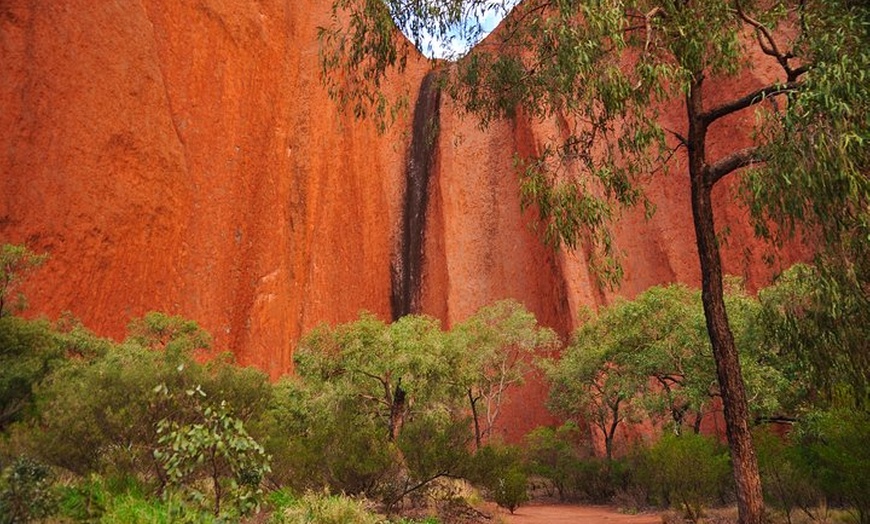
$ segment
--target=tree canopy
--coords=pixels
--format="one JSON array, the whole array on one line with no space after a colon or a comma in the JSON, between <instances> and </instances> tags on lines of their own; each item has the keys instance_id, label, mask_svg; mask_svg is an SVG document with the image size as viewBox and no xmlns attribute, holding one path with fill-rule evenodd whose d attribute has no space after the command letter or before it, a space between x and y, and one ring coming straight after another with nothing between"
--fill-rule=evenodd
<instances>
[{"instance_id":1,"label":"tree canopy","mask_svg":"<svg viewBox=\"0 0 870 524\"><path fill-rule=\"evenodd\" d=\"M676 154L686 161L702 283L702 297L723 403L742 523L761 524L764 511L760 483L748 422L749 414L739 358L726 310L719 244L712 203L712 187L742 168L755 167L759 175L749 180L751 206L763 232L767 218L783 225L807 223L818 228L820 239L833 246L852 246L841 268L854 295L867 292L863 261L868 220L867 147L870 131L867 104L870 83L863 80L870 57L870 25L867 4L854 0L723 0L704 2L660 0L527 0L521 3L498 31L460 61L439 65L446 90L484 125L495 119L523 116L556 121L562 132L520 163L522 202L537 209L545 240L573 249L581 238L592 246L599 273L613 282L620 277L609 227L620 208L646 202L640 184L645 177L666 171ZM336 0L333 23L321 31L324 70L341 73L326 76L331 94L342 103L352 103L357 115L385 115L390 104L378 90L390 68L404 68L412 50L391 30L393 18L439 35L467 16L467 8L493 3L486 0ZM750 147L734 149L714 159L706 147L710 130L725 117L752 108L765 110ZM758 65L766 59L780 71L767 85L714 102L710 91L722 92L722 79ZM657 113L671 101L681 101L687 118L679 129L664 129Z\"/></svg>"}]
</instances>

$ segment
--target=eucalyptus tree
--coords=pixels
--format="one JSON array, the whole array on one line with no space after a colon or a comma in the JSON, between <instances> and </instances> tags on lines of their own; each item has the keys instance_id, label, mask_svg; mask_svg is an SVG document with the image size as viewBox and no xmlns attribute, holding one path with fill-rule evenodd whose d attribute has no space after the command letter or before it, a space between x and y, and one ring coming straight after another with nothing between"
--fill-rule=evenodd
<instances>
[{"instance_id":1,"label":"eucalyptus tree","mask_svg":"<svg viewBox=\"0 0 870 524\"><path fill-rule=\"evenodd\" d=\"M631 369L613 364L610 358L611 354L608 348L596 344L593 339L600 333L598 325L582 328L561 359L554 365L545 366L551 386L549 405L555 412L570 419L588 422L602 437L608 462L613 458L614 445L617 432L624 424L637 419L641 412L638 401L646 385L647 377L639 375Z\"/></svg>"},{"instance_id":2,"label":"eucalyptus tree","mask_svg":"<svg viewBox=\"0 0 870 524\"><path fill-rule=\"evenodd\" d=\"M402 318L391 324L387 324L370 314L362 314L359 320L334 327L320 326L302 340L294 355L297 372L302 379L311 384L320 384L325 388L333 388L338 397L354 398L359 410L377 422L389 442L396 442L408 418L427 409L441 409L438 404L449 405L457 395L451 391L449 381L453 359L449 358L444 335L437 320L425 316L411 315Z\"/></svg>"},{"instance_id":3,"label":"eucalyptus tree","mask_svg":"<svg viewBox=\"0 0 870 524\"><path fill-rule=\"evenodd\" d=\"M533 370L533 359L554 349L558 346L558 338L552 330L539 326L536 317L515 300L504 300L480 309L473 315L453 328L449 335L457 355L461 360L456 366L454 376L465 393L471 413L475 434L476 449L480 449L484 442L490 435L499 417L510 387L520 385Z\"/></svg>"},{"instance_id":4,"label":"eucalyptus tree","mask_svg":"<svg viewBox=\"0 0 870 524\"><path fill-rule=\"evenodd\" d=\"M464 401L464 392L451 377L456 373L457 358L437 320L426 316L408 315L388 325L370 314L364 314L356 321L331 327L321 326L304 337L294 355L299 384L294 392L309 404L297 417L310 422L303 432L309 449L318 453L316 461L326 466L324 477L329 486L347 492L362 493L381 498L390 508L409 493L422 489L438 478L449 475L458 476L467 459L468 446L473 439Z\"/></svg>"},{"instance_id":5,"label":"eucalyptus tree","mask_svg":"<svg viewBox=\"0 0 870 524\"><path fill-rule=\"evenodd\" d=\"M583 240L593 247L601 275L615 281L620 275L608 226L622 207L648 203L638 185L642 177L665 170L677 151L684 150L701 275L704 309L721 391L741 523L760 524L765 516L760 480L748 422L749 415L740 362L725 307L721 260L712 204L713 187L747 167L762 173L749 191L756 217L790 223L814 217L820 225L844 219L849 227L834 227L819 239L837 244L856 236L866 245L868 225L868 110L870 106L868 9L862 0L718 0L714 1L632 0L525 0L486 43L455 62L441 64L448 92L483 124L521 114L561 122L561 134L520 163L522 203L536 207L545 239L574 249ZM403 69L414 50L394 32L393 19L402 27L441 36L454 32L475 33L475 24L465 21L482 9L507 3L495 0L334 0L334 21L321 30L322 61L330 94L360 115L386 116L392 106L379 89L389 69ZM709 131L726 117L753 108L765 110L755 144L713 157L708 146ZM724 79L767 60L780 72L769 84L721 100ZM667 101L680 101L685 115L681 129L664 129L657 114ZM858 274L852 289L865 290Z\"/></svg>"},{"instance_id":6,"label":"eucalyptus tree","mask_svg":"<svg viewBox=\"0 0 870 524\"><path fill-rule=\"evenodd\" d=\"M811 398L815 406L846 404L867 411L870 406L870 308L867 303L867 293L851 293L848 275L831 275L828 269L799 263L780 275L774 285L759 291L760 310L759 323L762 327L759 341L781 356L782 360L792 366L792 374L801 379L794 382L798 388L794 395L794 402L799 403Z\"/></svg>"},{"instance_id":7,"label":"eucalyptus tree","mask_svg":"<svg viewBox=\"0 0 870 524\"><path fill-rule=\"evenodd\" d=\"M604 438L606 453L610 456L616 430L624 420L669 418L668 424L678 435L686 425L698 433L702 419L713 411L717 399L721 398L710 341L706 328L700 292L681 284L654 286L632 300L622 299L590 316L576 332L561 359L544 364L552 384L550 396L551 405L566 416L580 416L599 430ZM745 358L744 374L755 420L779 418L790 384L773 347L764 343L764 330L756 328L761 308L756 298L747 295L739 280L730 278L727 282L726 304L733 321L737 344Z\"/></svg>"}]
</instances>

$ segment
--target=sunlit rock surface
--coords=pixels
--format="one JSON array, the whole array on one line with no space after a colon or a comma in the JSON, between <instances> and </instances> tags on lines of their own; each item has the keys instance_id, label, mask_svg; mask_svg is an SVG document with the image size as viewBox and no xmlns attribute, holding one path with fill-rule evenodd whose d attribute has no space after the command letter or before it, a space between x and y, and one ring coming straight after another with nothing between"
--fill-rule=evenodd
<instances>
[{"instance_id":1,"label":"sunlit rock surface","mask_svg":"<svg viewBox=\"0 0 870 524\"><path fill-rule=\"evenodd\" d=\"M392 271L401 242L406 171L413 119L409 114L382 136L370 124L339 113L320 84L316 30L328 21L330 0L304 2L204 0L180 3L157 0L123 3L66 0L35 2L8 0L0 6L0 239L51 254L50 260L27 284L31 315L56 316L68 310L100 334L121 338L129 319L154 309L195 319L214 335L216 348L232 350L242 364L256 365L275 377L292 370L291 353L300 335L320 322L352 321L361 308L391 318ZM418 309L442 319L446 327L494 300L513 296L565 337L573 328L580 308L608 303L616 293L596 286L583 253L555 253L541 245L527 224L532 215L520 213L513 154L534 152L550 131L547 124L522 120L494 125L484 132L442 96L438 139L431 153ZM659 210L650 222L639 211L629 213L618 226L618 246L625 254L626 279L618 292L631 297L654 284L676 281L699 284L687 180L678 163L667 177L656 178L648 189ZM752 288L765 283L774 269L761 262L765 249L756 242L727 184L716 190L719 225L730 230L724 250L725 271L745 277ZM542 408L543 385L532 379L507 408L504 433L512 439L549 418ZM741 128L753 118L749 113L717 123L709 143L715 156L749 140ZM388 85L388 91L416 96L428 66L421 61ZM722 97L757 87L770 71L760 68L723 86ZM682 112L675 106L668 128L680 129Z\"/></svg>"}]
</instances>

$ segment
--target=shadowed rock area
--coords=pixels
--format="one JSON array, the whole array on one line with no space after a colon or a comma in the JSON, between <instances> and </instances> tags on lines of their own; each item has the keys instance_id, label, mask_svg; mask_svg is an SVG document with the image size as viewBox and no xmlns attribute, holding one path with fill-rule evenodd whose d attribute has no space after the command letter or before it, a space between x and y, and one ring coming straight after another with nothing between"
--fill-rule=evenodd
<instances>
[{"instance_id":1,"label":"shadowed rock area","mask_svg":"<svg viewBox=\"0 0 870 524\"><path fill-rule=\"evenodd\" d=\"M423 78L414 111L411 141L407 157L404 202L402 213L402 227L397 250L392 266L392 280L391 301L393 321L408 314L421 313L420 300L427 212L430 178L438 145L439 123L440 91L437 82L436 73L430 72Z\"/></svg>"}]
</instances>

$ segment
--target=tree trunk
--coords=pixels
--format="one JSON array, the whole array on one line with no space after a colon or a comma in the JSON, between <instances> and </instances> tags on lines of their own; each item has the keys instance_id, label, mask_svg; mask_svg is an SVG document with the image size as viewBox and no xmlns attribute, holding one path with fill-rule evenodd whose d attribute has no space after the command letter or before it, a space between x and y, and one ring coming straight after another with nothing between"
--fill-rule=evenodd
<instances>
[{"instance_id":1,"label":"tree trunk","mask_svg":"<svg viewBox=\"0 0 870 524\"><path fill-rule=\"evenodd\" d=\"M391 405L389 423L389 441L395 442L397 439L404 421L405 409L405 392L401 385L401 378L397 382L393 395L393 399Z\"/></svg>"},{"instance_id":2,"label":"tree trunk","mask_svg":"<svg viewBox=\"0 0 870 524\"><path fill-rule=\"evenodd\" d=\"M737 351L725 309L721 259L715 231L711 194L712 186L706 161L705 143L707 128L700 116L703 112L701 89L703 78L698 75L687 97L687 107L689 126L688 147L692 210L702 277L702 298L708 333L711 341L723 406L726 431L730 452L738 502L738 515L740 524L764 524L764 504L756 456L749 426L748 405Z\"/></svg>"},{"instance_id":3,"label":"tree trunk","mask_svg":"<svg viewBox=\"0 0 870 524\"><path fill-rule=\"evenodd\" d=\"M472 392L470 388L467 392L470 405L472 413L474 426L475 436L476 450L480 450L482 446L482 437L479 420L479 417L477 409L477 402L480 397L474 398Z\"/></svg>"}]
</instances>

